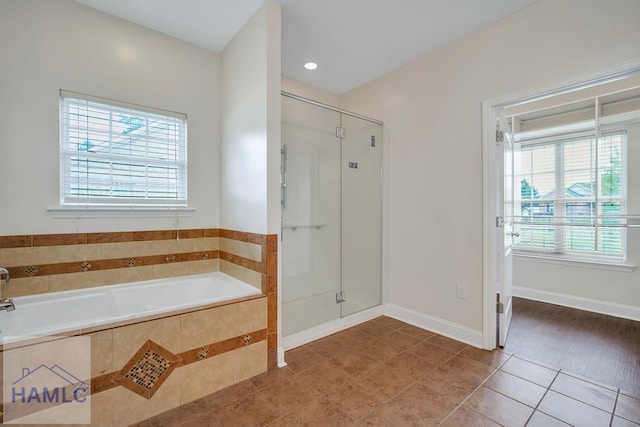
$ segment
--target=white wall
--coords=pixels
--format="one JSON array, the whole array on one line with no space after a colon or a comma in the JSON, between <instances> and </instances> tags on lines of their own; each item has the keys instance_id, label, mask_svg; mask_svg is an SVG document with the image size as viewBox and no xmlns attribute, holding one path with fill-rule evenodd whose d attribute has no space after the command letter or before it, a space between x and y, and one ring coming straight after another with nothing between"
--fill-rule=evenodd
<instances>
[{"instance_id":1,"label":"white wall","mask_svg":"<svg viewBox=\"0 0 640 427\"><path fill-rule=\"evenodd\" d=\"M390 217L389 303L411 310L415 313L478 333L482 328L482 188L481 101L566 79L640 57L640 27L637 22L640 11L640 2L633 0L543 0L533 6L482 29L438 51L340 96L340 106L385 121L385 144L390 144ZM456 299L457 283L470 286L467 300ZM637 292L630 303L640 306ZM600 286L612 287L609 282Z\"/></svg>"},{"instance_id":2,"label":"white wall","mask_svg":"<svg viewBox=\"0 0 640 427\"><path fill-rule=\"evenodd\" d=\"M222 53L222 103L221 224L223 228L260 233L279 233L280 223L279 167L280 158L280 5L272 0L268 0L236 35Z\"/></svg>"},{"instance_id":3,"label":"white wall","mask_svg":"<svg viewBox=\"0 0 640 427\"><path fill-rule=\"evenodd\" d=\"M164 229L175 227L176 218L154 218L52 219L45 209L59 205L59 89L65 89L188 114L189 205L197 210L193 216L180 219L179 228L196 228L215 227L219 226L219 55L103 13L71 1L21 0L0 2L0 175L0 235L97 231Z\"/></svg>"},{"instance_id":4,"label":"white wall","mask_svg":"<svg viewBox=\"0 0 640 427\"><path fill-rule=\"evenodd\" d=\"M328 91L314 87L302 82L292 79L284 77L282 79L282 90L316 101L332 106L338 107L338 95Z\"/></svg>"}]
</instances>

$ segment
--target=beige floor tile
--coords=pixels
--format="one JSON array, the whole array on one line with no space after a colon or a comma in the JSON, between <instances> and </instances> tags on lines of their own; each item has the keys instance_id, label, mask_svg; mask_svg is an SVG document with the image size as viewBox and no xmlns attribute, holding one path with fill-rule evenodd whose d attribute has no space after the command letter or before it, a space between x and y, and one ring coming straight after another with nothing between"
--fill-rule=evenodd
<instances>
[{"instance_id":1,"label":"beige floor tile","mask_svg":"<svg viewBox=\"0 0 640 427\"><path fill-rule=\"evenodd\" d=\"M550 389L608 412L613 412L614 407L616 400L617 392L610 390L580 379L560 373L551 385Z\"/></svg>"},{"instance_id":2,"label":"beige floor tile","mask_svg":"<svg viewBox=\"0 0 640 427\"><path fill-rule=\"evenodd\" d=\"M605 426L609 424L611 418L611 414L553 391L548 391L537 409L545 413L572 425L581 426Z\"/></svg>"},{"instance_id":3,"label":"beige floor tile","mask_svg":"<svg viewBox=\"0 0 640 427\"><path fill-rule=\"evenodd\" d=\"M523 404L485 387L480 387L463 405L507 427L523 427L533 412L533 409Z\"/></svg>"},{"instance_id":4,"label":"beige floor tile","mask_svg":"<svg viewBox=\"0 0 640 427\"><path fill-rule=\"evenodd\" d=\"M544 413L539 411L535 411L527 424L527 427L568 427L571 425L550 416Z\"/></svg>"},{"instance_id":5,"label":"beige floor tile","mask_svg":"<svg viewBox=\"0 0 640 427\"><path fill-rule=\"evenodd\" d=\"M503 371L535 383L544 387L548 387L556 376L557 372L546 367L515 357L512 357L499 369Z\"/></svg>"},{"instance_id":6,"label":"beige floor tile","mask_svg":"<svg viewBox=\"0 0 640 427\"><path fill-rule=\"evenodd\" d=\"M612 422L611 427L636 427L640 426L640 424L634 423L630 421L620 417L616 416L614 416Z\"/></svg>"},{"instance_id":7,"label":"beige floor tile","mask_svg":"<svg viewBox=\"0 0 640 427\"><path fill-rule=\"evenodd\" d=\"M459 407L445 419L441 426L444 427L499 427L499 424L470 409L463 407Z\"/></svg>"},{"instance_id":8,"label":"beige floor tile","mask_svg":"<svg viewBox=\"0 0 640 427\"><path fill-rule=\"evenodd\" d=\"M523 379L502 371L498 371L490 377L484 385L493 390L499 392L520 402L532 407L536 407L546 392L545 388Z\"/></svg>"},{"instance_id":9,"label":"beige floor tile","mask_svg":"<svg viewBox=\"0 0 640 427\"><path fill-rule=\"evenodd\" d=\"M491 366L495 368L499 368L503 364L511 357L511 355L499 350L495 350L491 351L475 348L476 347L466 346L460 353L460 354L480 362Z\"/></svg>"},{"instance_id":10,"label":"beige floor tile","mask_svg":"<svg viewBox=\"0 0 640 427\"><path fill-rule=\"evenodd\" d=\"M621 417L634 422L640 424L640 400L625 394L620 393L618 399L615 410L615 414Z\"/></svg>"}]
</instances>

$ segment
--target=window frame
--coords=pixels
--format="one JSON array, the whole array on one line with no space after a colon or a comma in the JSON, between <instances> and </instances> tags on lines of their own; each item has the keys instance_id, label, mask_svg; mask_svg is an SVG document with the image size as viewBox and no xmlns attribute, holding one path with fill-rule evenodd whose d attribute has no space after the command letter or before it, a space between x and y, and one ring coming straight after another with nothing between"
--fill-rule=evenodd
<instances>
[{"instance_id":1,"label":"window frame","mask_svg":"<svg viewBox=\"0 0 640 427\"><path fill-rule=\"evenodd\" d=\"M597 182L592 197L571 199L565 196L564 174L566 174L564 152L565 144L575 141L590 139L594 142L593 148L598 159L600 155L599 150L600 144L595 142L599 132L591 131L576 132L546 136L517 142L520 148L547 145L553 145L555 158L554 176L556 192L561 191L563 196L545 199L525 199L533 201L552 204L554 212L552 223L557 224L554 228L554 244L553 248L522 246L514 242L514 255L534 260L554 260L560 263L578 263L587 265L591 264L595 265L600 264L615 266L626 266L627 254L627 227L621 227L621 254L609 254L598 250L598 230L604 228L600 225L602 203L614 199L620 203L621 216L626 215L627 201L627 195L628 129L624 126L609 128L599 134L600 139L618 134L622 136L620 155L621 161L621 196L601 196L600 191L601 170L597 159L591 167ZM567 226L560 225L569 218L565 216L561 221L556 221L559 206L563 213L568 203L595 203L595 214L588 217L595 223L594 244L595 250L582 251L568 249L565 238ZM517 231L521 231L522 215L515 215L521 222L515 221ZM519 193L516 202L522 207L522 201ZM520 182L516 182L516 188L520 191ZM521 173L518 178L522 177Z\"/></svg>"},{"instance_id":2,"label":"window frame","mask_svg":"<svg viewBox=\"0 0 640 427\"><path fill-rule=\"evenodd\" d=\"M188 208L188 162L187 155L188 139L187 130L188 126L186 114L69 91L61 89L59 93L60 131L59 141L60 159L60 169L59 206L48 209L52 217L68 217L82 212L84 216L100 217L127 212L126 216L182 216L192 214L195 210ZM113 193L107 197L103 196L85 199L68 191L67 180L71 175L70 167L73 154L81 151L69 149L69 105L73 103L90 103L110 114L114 112L120 113L124 110L146 117L146 124L141 127L147 130L146 135L142 138L145 149L143 155L125 155L120 158L112 152L112 138L115 134L112 127L113 119L108 118L109 130L105 132L109 139L109 152L105 157L111 169L114 161L121 160L123 165L144 165L144 197L113 197ZM150 141L147 127L149 118L157 117L164 124L174 126L175 136L170 138L160 137L160 148L174 148L174 158L156 158L146 155ZM175 170L175 197L150 197L148 181L150 173L149 166L165 164L165 169L160 166L159 170ZM112 189L114 182L110 175L109 180ZM163 185L171 185L171 178ZM87 159L97 156L92 153Z\"/></svg>"}]
</instances>

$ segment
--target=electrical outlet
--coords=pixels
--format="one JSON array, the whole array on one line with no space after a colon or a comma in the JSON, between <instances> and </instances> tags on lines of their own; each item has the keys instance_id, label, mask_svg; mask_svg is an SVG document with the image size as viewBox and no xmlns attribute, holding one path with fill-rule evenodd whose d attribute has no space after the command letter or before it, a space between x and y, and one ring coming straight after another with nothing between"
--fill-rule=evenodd
<instances>
[{"instance_id":1,"label":"electrical outlet","mask_svg":"<svg viewBox=\"0 0 640 427\"><path fill-rule=\"evenodd\" d=\"M458 283L460 284L457 284L457 298L464 300L466 300L468 296L468 289L467 285Z\"/></svg>"}]
</instances>

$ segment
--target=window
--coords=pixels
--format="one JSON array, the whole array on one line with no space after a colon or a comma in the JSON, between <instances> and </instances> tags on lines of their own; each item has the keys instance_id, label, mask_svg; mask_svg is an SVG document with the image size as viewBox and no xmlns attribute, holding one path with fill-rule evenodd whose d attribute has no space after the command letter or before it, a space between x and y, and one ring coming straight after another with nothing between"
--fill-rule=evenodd
<instances>
[{"instance_id":1,"label":"window","mask_svg":"<svg viewBox=\"0 0 640 427\"><path fill-rule=\"evenodd\" d=\"M61 205L66 206L82 205L92 207L168 206L183 207L187 205L187 188L186 115L127 104L61 90Z\"/></svg>"},{"instance_id":2,"label":"window","mask_svg":"<svg viewBox=\"0 0 640 427\"><path fill-rule=\"evenodd\" d=\"M587 133L523 142L520 151L520 170L516 182L520 188L520 215L515 220L521 236L515 241L516 249L559 254L590 255L624 259L626 230L624 224L626 187L625 180L626 132L619 131L614 133L603 134L597 142L593 134Z\"/></svg>"}]
</instances>

